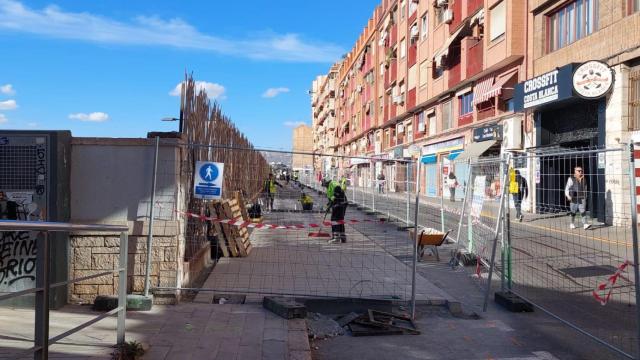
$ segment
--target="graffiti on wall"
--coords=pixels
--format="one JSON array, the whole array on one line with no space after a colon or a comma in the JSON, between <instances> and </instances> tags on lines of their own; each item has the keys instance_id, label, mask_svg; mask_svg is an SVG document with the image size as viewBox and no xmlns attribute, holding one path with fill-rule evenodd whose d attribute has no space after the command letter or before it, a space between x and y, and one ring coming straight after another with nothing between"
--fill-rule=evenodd
<instances>
[{"instance_id":1,"label":"graffiti on wall","mask_svg":"<svg viewBox=\"0 0 640 360\"><path fill-rule=\"evenodd\" d=\"M28 232L23 231L19 232L0 232L0 289L13 291L30 288L35 281L36 256L37 252L36 245L36 239Z\"/></svg>"}]
</instances>

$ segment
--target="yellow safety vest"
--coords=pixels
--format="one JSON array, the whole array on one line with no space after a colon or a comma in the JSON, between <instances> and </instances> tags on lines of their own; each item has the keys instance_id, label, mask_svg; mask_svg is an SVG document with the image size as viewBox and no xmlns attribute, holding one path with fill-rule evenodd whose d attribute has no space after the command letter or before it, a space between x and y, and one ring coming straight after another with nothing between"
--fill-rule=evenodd
<instances>
[{"instance_id":1,"label":"yellow safety vest","mask_svg":"<svg viewBox=\"0 0 640 360\"><path fill-rule=\"evenodd\" d=\"M267 180L266 179L264 188L267 189L268 189L269 193L273 193L272 194L276 192L276 186L274 181L272 180Z\"/></svg>"},{"instance_id":2,"label":"yellow safety vest","mask_svg":"<svg viewBox=\"0 0 640 360\"><path fill-rule=\"evenodd\" d=\"M516 180L516 174L514 169L510 167L509 172L509 177L510 181L509 188L509 192L512 194L518 194L519 192L519 185L517 181Z\"/></svg>"}]
</instances>

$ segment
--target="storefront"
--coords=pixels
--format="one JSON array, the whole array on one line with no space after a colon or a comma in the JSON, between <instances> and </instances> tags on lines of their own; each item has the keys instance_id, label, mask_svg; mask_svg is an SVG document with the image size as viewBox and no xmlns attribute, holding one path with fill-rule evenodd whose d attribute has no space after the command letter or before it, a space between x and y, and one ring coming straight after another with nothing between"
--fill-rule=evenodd
<instances>
[{"instance_id":1,"label":"storefront","mask_svg":"<svg viewBox=\"0 0 640 360\"><path fill-rule=\"evenodd\" d=\"M421 163L422 163L424 179L421 185L424 194L431 197L436 197L442 194L438 189L442 189L443 181L443 166L447 160L453 160L462 150L464 146L464 137L460 137L444 141L426 145L422 148L422 152Z\"/></svg>"},{"instance_id":2,"label":"storefront","mask_svg":"<svg viewBox=\"0 0 640 360\"><path fill-rule=\"evenodd\" d=\"M529 151L540 155L532 165L535 173L534 186L536 190L536 208L538 212L553 212L566 211L568 207L564 194L564 185L576 166L582 166L590 188L596 196L592 196L588 205L594 217L603 220L605 206L604 197L605 189L604 168L598 165L598 157L589 155L557 156L558 153L567 154L572 151L602 147L606 142L606 96L612 88L614 75L609 65L596 61L590 61L582 64L568 64L519 84L515 87L515 111L532 111L535 123L535 146ZM546 153L557 155L542 156Z\"/></svg>"}]
</instances>

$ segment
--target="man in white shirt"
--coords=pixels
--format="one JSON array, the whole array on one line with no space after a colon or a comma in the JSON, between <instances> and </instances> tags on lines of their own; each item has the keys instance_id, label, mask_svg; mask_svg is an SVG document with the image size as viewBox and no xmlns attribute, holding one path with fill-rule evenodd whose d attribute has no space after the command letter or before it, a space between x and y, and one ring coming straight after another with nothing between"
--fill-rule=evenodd
<instances>
[{"instance_id":1,"label":"man in white shirt","mask_svg":"<svg viewBox=\"0 0 640 360\"><path fill-rule=\"evenodd\" d=\"M568 178L565 188L565 196L570 203L570 207L571 221L570 228L575 230L575 217L577 212L579 211L581 216L583 227L586 231L590 226L587 222L586 211L587 187L586 180L584 177L583 168L577 165L574 169L574 175Z\"/></svg>"}]
</instances>

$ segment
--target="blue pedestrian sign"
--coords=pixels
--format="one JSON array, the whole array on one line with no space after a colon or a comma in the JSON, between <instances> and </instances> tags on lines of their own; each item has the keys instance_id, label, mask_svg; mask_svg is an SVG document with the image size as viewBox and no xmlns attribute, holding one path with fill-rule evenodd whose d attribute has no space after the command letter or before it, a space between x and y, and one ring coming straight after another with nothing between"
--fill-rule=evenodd
<instances>
[{"instance_id":1,"label":"blue pedestrian sign","mask_svg":"<svg viewBox=\"0 0 640 360\"><path fill-rule=\"evenodd\" d=\"M194 198L209 200L222 198L223 174L224 164L222 163L209 162L205 161L197 161L194 177Z\"/></svg>"}]
</instances>

